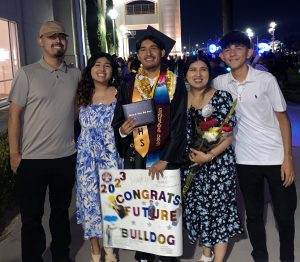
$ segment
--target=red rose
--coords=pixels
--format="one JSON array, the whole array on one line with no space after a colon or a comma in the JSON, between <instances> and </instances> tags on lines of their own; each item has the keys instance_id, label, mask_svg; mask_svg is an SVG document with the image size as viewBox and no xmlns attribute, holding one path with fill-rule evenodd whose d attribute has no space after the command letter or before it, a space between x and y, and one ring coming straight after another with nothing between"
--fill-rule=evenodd
<instances>
[{"instance_id":1,"label":"red rose","mask_svg":"<svg viewBox=\"0 0 300 262\"><path fill-rule=\"evenodd\" d=\"M209 119L206 121L202 121L199 123L199 127L200 127L202 131L206 131L208 130L212 127L214 127L218 125L218 121L215 119L211 119L213 118Z\"/></svg>"},{"instance_id":2,"label":"red rose","mask_svg":"<svg viewBox=\"0 0 300 262\"><path fill-rule=\"evenodd\" d=\"M224 124L222 128L222 131L225 132L231 132L233 129L233 127L227 124Z\"/></svg>"}]
</instances>

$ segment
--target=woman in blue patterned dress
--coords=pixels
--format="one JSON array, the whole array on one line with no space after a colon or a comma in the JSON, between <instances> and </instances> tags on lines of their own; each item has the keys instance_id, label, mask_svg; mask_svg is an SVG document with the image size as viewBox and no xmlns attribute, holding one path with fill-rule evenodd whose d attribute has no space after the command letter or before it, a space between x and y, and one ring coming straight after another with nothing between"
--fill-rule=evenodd
<instances>
[{"instance_id":1,"label":"woman in blue patterned dress","mask_svg":"<svg viewBox=\"0 0 300 262\"><path fill-rule=\"evenodd\" d=\"M77 197L76 203L77 209L77 222L82 225L84 233L84 239L89 239L91 244L92 254L92 258L91 262L100 262L100 249L99 238L101 238L103 233L101 212L100 205L99 172L101 169L118 168L122 168L122 162L117 152L115 145L114 134L111 124L116 103L117 87L116 83L117 75L117 70L115 63L110 55L106 53L99 53L92 56L89 60L84 72L77 91L77 101L79 112L79 120L81 128L80 134L77 143L77 177L76 181ZM111 248L104 248L106 253L105 258L105 262L113 262L117 261L116 257Z\"/></svg>"},{"instance_id":2,"label":"woman in blue patterned dress","mask_svg":"<svg viewBox=\"0 0 300 262\"><path fill-rule=\"evenodd\" d=\"M236 181L235 156L231 143L233 139L232 132L221 140L218 144L206 153L192 149L195 126L195 119L205 120L209 115L219 123L223 123L233 103L231 96L228 92L220 91L210 87L211 73L211 69L209 63L206 58L202 57L192 58L187 62L185 75L190 87L188 94L187 125L187 145L186 154L196 169L196 174L188 191L183 201L184 208L183 215L186 228L191 242L195 242L199 239L200 243L203 247L203 252L199 262L206 262L212 261L219 262L223 261L226 253L228 240L235 235L242 233L242 230L237 210L236 193ZM183 173L183 184L184 184L189 170L187 167ZM235 124L235 114L228 123L233 127Z\"/></svg>"}]
</instances>

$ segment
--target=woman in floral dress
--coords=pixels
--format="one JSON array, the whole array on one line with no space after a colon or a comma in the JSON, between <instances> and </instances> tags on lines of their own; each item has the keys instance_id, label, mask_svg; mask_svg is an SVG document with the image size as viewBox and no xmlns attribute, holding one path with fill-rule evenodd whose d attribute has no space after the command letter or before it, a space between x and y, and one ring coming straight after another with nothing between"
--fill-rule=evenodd
<instances>
[{"instance_id":1,"label":"woman in floral dress","mask_svg":"<svg viewBox=\"0 0 300 262\"><path fill-rule=\"evenodd\" d=\"M206 153L193 149L195 126L195 119L202 121L211 120L223 123L232 106L233 102L231 96L228 92L220 91L210 87L210 83L211 71L209 63L205 58L190 58L186 66L185 75L190 87L188 94L187 125L187 148L186 153L196 174L192 181L191 185L183 200L184 209L183 213L185 225L191 242L195 242L199 239L200 243L203 247L203 252L199 261L203 262L212 261L219 262L223 261L226 253L228 240L235 235L243 232L238 215L236 197L236 180L235 157L231 143L233 139L232 132L221 138L220 142ZM183 173L183 186L186 180L190 168L187 167ZM228 123L233 128L235 124L235 115L233 115Z\"/></svg>"},{"instance_id":2,"label":"woman in floral dress","mask_svg":"<svg viewBox=\"0 0 300 262\"><path fill-rule=\"evenodd\" d=\"M84 72L77 91L77 101L79 112L79 120L81 128L80 134L77 143L77 177L76 181L77 197L76 203L77 209L77 222L82 225L84 233L84 238L90 240L92 252L92 258L91 262L100 262L100 248L99 239L103 234L101 213L100 206L99 171L103 169L116 168L122 168L122 162L117 152L115 145L114 134L111 124L116 103L116 99L117 91L116 87L117 71L115 64L111 56L106 53L99 53L92 56L89 60ZM113 262L117 261L112 248L105 248L105 262Z\"/></svg>"}]
</instances>

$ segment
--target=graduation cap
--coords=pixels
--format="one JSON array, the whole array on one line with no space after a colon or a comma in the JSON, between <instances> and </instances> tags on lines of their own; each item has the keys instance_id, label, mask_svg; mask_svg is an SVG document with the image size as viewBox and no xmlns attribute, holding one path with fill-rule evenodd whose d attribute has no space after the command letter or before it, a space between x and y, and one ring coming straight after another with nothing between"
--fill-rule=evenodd
<instances>
[{"instance_id":1,"label":"graduation cap","mask_svg":"<svg viewBox=\"0 0 300 262\"><path fill-rule=\"evenodd\" d=\"M170 53L176 42L176 41L166 35L153 27L149 25L144 33L144 34L139 41L142 40L143 40L143 38L150 35L155 37L159 39L162 43L163 44L163 48L165 51L165 58Z\"/></svg>"}]
</instances>

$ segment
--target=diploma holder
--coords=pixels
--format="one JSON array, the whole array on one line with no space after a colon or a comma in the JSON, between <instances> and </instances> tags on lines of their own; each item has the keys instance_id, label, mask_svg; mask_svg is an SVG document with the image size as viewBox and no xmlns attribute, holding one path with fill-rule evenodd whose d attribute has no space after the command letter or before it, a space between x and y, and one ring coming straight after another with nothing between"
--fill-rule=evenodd
<instances>
[{"instance_id":1,"label":"diploma holder","mask_svg":"<svg viewBox=\"0 0 300 262\"><path fill-rule=\"evenodd\" d=\"M136 120L136 127L142 126L155 123L157 122L157 116L152 98L148 100L143 100L138 102L134 102L129 104L122 105L126 121L129 117L134 117Z\"/></svg>"}]
</instances>

